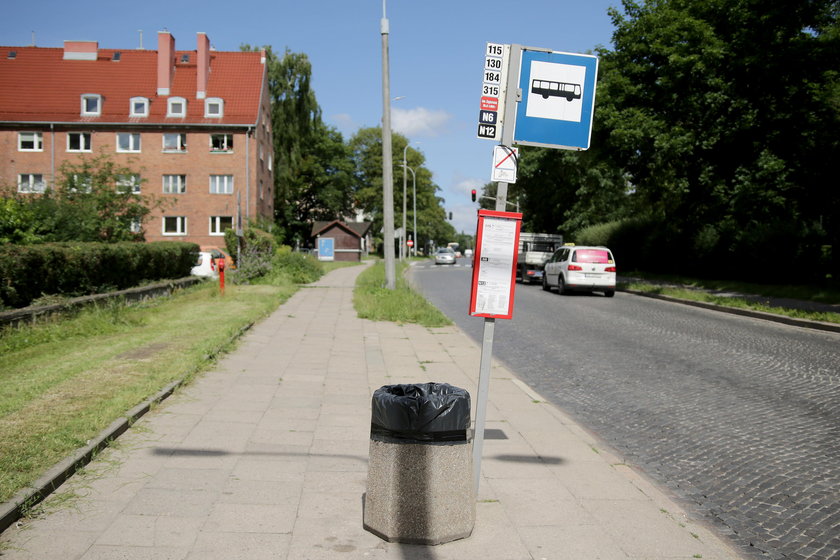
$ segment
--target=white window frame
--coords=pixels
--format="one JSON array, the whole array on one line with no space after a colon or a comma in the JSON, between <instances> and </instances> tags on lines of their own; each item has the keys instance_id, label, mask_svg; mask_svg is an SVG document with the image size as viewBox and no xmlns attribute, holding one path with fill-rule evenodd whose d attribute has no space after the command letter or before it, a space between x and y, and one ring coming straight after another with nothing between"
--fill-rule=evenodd
<instances>
[{"instance_id":1,"label":"white window frame","mask_svg":"<svg viewBox=\"0 0 840 560\"><path fill-rule=\"evenodd\" d=\"M181 153L187 151L187 137L186 133L164 133L162 136L162 141L163 151L169 153ZM177 146L174 148L168 148L166 140L168 136L172 137L173 136L177 137Z\"/></svg>"},{"instance_id":2,"label":"white window frame","mask_svg":"<svg viewBox=\"0 0 840 560\"><path fill-rule=\"evenodd\" d=\"M209 175L209 190L210 194L220 194L224 195L229 194L233 194L234 190L234 175Z\"/></svg>"},{"instance_id":3,"label":"white window frame","mask_svg":"<svg viewBox=\"0 0 840 560\"><path fill-rule=\"evenodd\" d=\"M81 116L101 116L102 110L102 96L99 94L81 94ZM90 110L87 103L91 101L95 101L95 109Z\"/></svg>"},{"instance_id":4,"label":"white window frame","mask_svg":"<svg viewBox=\"0 0 840 560\"><path fill-rule=\"evenodd\" d=\"M18 150L22 152L43 152L43 133L35 131L21 131L18 135ZM33 145L33 148L24 148L23 145L25 136L31 136L31 140L27 140L27 142L31 141Z\"/></svg>"},{"instance_id":5,"label":"white window frame","mask_svg":"<svg viewBox=\"0 0 840 560\"><path fill-rule=\"evenodd\" d=\"M220 98L205 98L204 116L207 118L222 118L224 115L224 100ZM218 108L217 112L213 113L211 110L214 106Z\"/></svg>"},{"instance_id":6,"label":"white window frame","mask_svg":"<svg viewBox=\"0 0 840 560\"><path fill-rule=\"evenodd\" d=\"M117 177L116 182L117 193L130 192L134 194L140 194L141 190L142 180L140 174L132 174L128 175L122 175Z\"/></svg>"},{"instance_id":7,"label":"white window frame","mask_svg":"<svg viewBox=\"0 0 840 560\"><path fill-rule=\"evenodd\" d=\"M187 226L188 224L186 216L164 216L162 219L162 236L186 236L188 232ZM167 221L173 221L174 219L175 231L167 231Z\"/></svg>"},{"instance_id":8,"label":"white window frame","mask_svg":"<svg viewBox=\"0 0 840 560\"><path fill-rule=\"evenodd\" d=\"M182 194L186 193L187 183L185 174L163 174L163 193L168 194Z\"/></svg>"},{"instance_id":9,"label":"white window frame","mask_svg":"<svg viewBox=\"0 0 840 560\"><path fill-rule=\"evenodd\" d=\"M116 133L116 151L120 153L137 153L141 152L142 143L141 142L141 133L125 132L121 133ZM129 146L126 150L121 147L121 137L127 135L129 138Z\"/></svg>"},{"instance_id":10,"label":"white window frame","mask_svg":"<svg viewBox=\"0 0 840 560\"><path fill-rule=\"evenodd\" d=\"M149 116L149 99L144 97L132 97L130 100L130 117L145 117ZM137 107L138 103L142 105L142 110L138 111Z\"/></svg>"},{"instance_id":11,"label":"white window frame","mask_svg":"<svg viewBox=\"0 0 840 560\"><path fill-rule=\"evenodd\" d=\"M72 176L74 183L82 187L81 192L90 194L92 191L93 177L89 174L72 174ZM72 192L79 192L79 190L74 187L69 190Z\"/></svg>"},{"instance_id":12,"label":"white window frame","mask_svg":"<svg viewBox=\"0 0 840 560\"><path fill-rule=\"evenodd\" d=\"M217 134L209 134L210 144L210 151L214 153L233 153L234 135L231 133L219 133ZM214 147L214 137L223 137L222 146L221 148Z\"/></svg>"},{"instance_id":13,"label":"white window frame","mask_svg":"<svg viewBox=\"0 0 840 560\"><path fill-rule=\"evenodd\" d=\"M187 99L180 97L170 97L167 101L167 117L187 117ZM176 104L181 104L182 109L179 113L174 110Z\"/></svg>"},{"instance_id":14,"label":"white window frame","mask_svg":"<svg viewBox=\"0 0 840 560\"><path fill-rule=\"evenodd\" d=\"M46 185L43 174L35 173L23 173L18 175L18 192L30 194L35 193L43 193L46 189ZM40 177L40 180L37 180L36 177Z\"/></svg>"},{"instance_id":15,"label":"white window frame","mask_svg":"<svg viewBox=\"0 0 840 560\"><path fill-rule=\"evenodd\" d=\"M130 232L136 234L142 233L143 229L142 224L142 220L138 218L132 218L129 227Z\"/></svg>"},{"instance_id":16,"label":"white window frame","mask_svg":"<svg viewBox=\"0 0 840 560\"><path fill-rule=\"evenodd\" d=\"M92 152L92 134L89 132L67 132L67 152ZM71 148L71 139L73 136L78 135L80 140L81 148L77 149Z\"/></svg>"},{"instance_id":17,"label":"white window frame","mask_svg":"<svg viewBox=\"0 0 840 560\"><path fill-rule=\"evenodd\" d=\"M230 220L229 226L225 226L225 229L233 229L233 216L211 216L209 219L210 224L209 227L209 235L214 236L224 236L224 230L222 224L222 219Z\"/></svg>"}]
</instances>

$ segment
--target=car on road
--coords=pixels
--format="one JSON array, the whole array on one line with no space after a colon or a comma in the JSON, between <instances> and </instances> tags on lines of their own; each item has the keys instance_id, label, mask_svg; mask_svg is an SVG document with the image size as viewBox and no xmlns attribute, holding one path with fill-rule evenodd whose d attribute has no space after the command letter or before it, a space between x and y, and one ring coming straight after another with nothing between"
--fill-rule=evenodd
<instances>
[{"instance_id":1,"label":"car on road","mask_svg":"<svg viewBox=\"0 0 840 560\"><path fill-rule=\"evenodd\" d=\"M445 264L449 264L454 265L456 262L456 254L451 248L447 247L441 247L435 252L434 259L436 265Z\"/></svg>"},{"instance_id":2,"label":"car on road","mask_svg":"<svg viewBox=\"0 0 840 560\"><path fill-rule=\"evenodd\" d=\"M616 280L616 264L612 253L608 248L600 246L564 246L554 252L545 264L542 282L543 290L549 291L555 286L561 295L572 291L603 292L606 297L611 297L615 296Z\"/></svg>"},{"instance_id":3,"label":"car on road","mask_svg":"<svg viewBox=\"0 0 840 560\"><path fill-rule=\"evenodd\" d=\"M473 256L473 250L471 249L466 249L464 252L464 256L467 258L472 258Z\"/></svg>"}]
</instances>

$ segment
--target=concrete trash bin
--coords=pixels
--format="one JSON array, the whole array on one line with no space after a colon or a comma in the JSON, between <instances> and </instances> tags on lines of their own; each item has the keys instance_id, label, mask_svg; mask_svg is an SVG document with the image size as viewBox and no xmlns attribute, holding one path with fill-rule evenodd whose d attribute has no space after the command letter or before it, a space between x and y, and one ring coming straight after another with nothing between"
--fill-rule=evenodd
<instances>
[{"instance_id":1,"label":"concrete trash bin","mask_svg":"<svg viewBox=\"0 0 840 560\"><path fill-rule=\"evenodd\" d=\"M470 421L470 396L466 390L446 384L427 383L421 384L383 386L373 393L368 479L363 509L363 528L390 542L435 545L471 536L475 521L475 496L472 477L472 448L468 436Z\"/></svg>"}]
</instances>

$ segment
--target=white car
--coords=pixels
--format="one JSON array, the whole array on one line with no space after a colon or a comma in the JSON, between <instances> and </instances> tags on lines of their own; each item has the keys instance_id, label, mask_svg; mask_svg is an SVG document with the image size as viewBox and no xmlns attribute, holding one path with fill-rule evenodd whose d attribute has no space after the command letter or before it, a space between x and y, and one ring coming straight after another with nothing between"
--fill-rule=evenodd
<instances>
[{"instance_id":1,"label":"white car","mask_svg":"<svg viewBox=\"0 0 840 560\"><path fill-rule=\"evenodd\" d=\"M564 246L553 253L549 260L545 263L542 284L543 289L547 291L556 286L560 294L564 294L570 291L602 291L607 298L615 296L616 280L616 267L614 258L610 250L605 247L583 246Z\"/></svg>"},{"instance_id":2,"label":"white car","mask_svg":"<svg viewBox=\"0 0 840 560\"><path fill-rule=\"evenodd\" d=\"M217 277L218 273L214 257L211 252L202 251L198 253L196 264L191 268L191 275L205 277Z\"/></svg>"}]
</instances>

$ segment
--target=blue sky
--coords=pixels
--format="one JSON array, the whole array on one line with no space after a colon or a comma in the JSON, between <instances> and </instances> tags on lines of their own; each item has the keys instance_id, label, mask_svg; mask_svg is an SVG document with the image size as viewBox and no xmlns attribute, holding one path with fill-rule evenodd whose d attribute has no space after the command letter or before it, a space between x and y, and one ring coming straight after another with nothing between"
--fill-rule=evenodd
<instances>
[{"instance_id":1,"label":"blue sky","mask_svg":"<svg viewBox=\"0 0 840 560\"><path fill-rule=\"evenodd\" d=\"M470 201L469 191L490 181L493 141L476 138L485 44L491 42L523 45L584 54L599 45L610 47L613 27L606 9L620 5L620 0L388 0L391 96L402 98L392 102L392 128L410 138L411 145L423 153L457 230L474 233L476 205ZM238 50L241 44L270 45L280 54L286 49L308 54L313 66L313 85L325 120L348 139L361 127L379 126L382 115L381 36L382 0L284 0L240 2L211 0L189 3L153 0L137 3L89 0L80 4L63 0L34 0L8 3L0 24L0 44L20 46L34 44L44 47L61 47L64 40L96 40L102 48L138 48L142 32L144 48L156 49L156 32L167 28L176 38L176 49L195 50L197 32L206 32L216 50ZM395 180L399 189L402 177L397 170Z\"/></svg>"}]
</instances>

